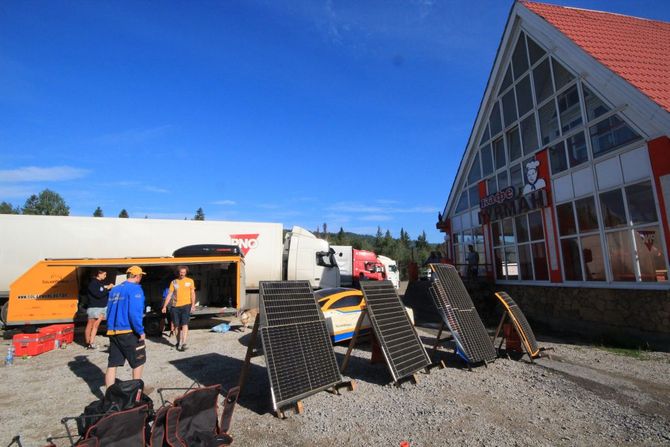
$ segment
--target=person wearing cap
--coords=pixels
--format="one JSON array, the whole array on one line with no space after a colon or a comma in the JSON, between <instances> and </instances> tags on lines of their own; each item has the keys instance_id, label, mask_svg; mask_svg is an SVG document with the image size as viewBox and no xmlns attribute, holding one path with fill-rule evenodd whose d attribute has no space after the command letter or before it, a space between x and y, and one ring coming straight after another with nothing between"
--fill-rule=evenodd
<instances>
[{"instance_id":1,"label":"person wearing cap","mask_svg":"<svg viewBox=\"0 0 670 447\"><path fill-rule=\"evenodd\" d=\"M195 305L196 299L194 282L191 278L187 277L188 269L185 265L178 268L178 278L173 280L170 284L169 291L164 301L162 309L162 313L166 313L168 305L171 304L172 320L177 330L177 336L176 349L180 351L185 351L188 332L188 324L191 312L195 311Z\"/></svg>"},{"instance_id":2,"label":"person wearing cap","mask_svg":"<svg viewBox=\"0 0 670 447\"><path fill-rule=\"evenodd\" d=\"M127 277L126 281L112 288L109 294L107 310L107 332L110 342L108 365L105 375L105 384L108 388L116 381L116 368L124 365L127 360L132 370L132 379L141 379L146 357L145 334L143 323L145 297L140 283L142 278L146 273L138 266L132 266L126 270Z\"/></svg>"}]
</instances>

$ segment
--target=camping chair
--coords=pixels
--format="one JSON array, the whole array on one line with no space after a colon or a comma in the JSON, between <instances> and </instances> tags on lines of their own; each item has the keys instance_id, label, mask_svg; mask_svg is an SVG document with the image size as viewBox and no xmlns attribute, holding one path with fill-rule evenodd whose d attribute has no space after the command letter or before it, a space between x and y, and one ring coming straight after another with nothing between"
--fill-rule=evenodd
<instances>
[{"instance_id":1,"label":"camping chair","mask_svg":"<svg viewBox=\"0 0 670 447\"><path fill-rule=\"evenodd\" d=\"M100 446L111 447L120 447L135 446L142 447L146 445L146 429L149 406L145 404L128 410L118 411L104 416L89 428L83 439L75 444L78 447L96 447Z\"/></svg>"},{"instance_id":2,"label":"camping chair","mask_svg":"<svg viewBox=\"0 0 670 447\"><path fill-rule=\"evenodd\" d=\"M239 392L239 387L232 388L227 394L220 422L217 419L217 400L221 389L220 385L191 389L184 395L176 399L173 404L168 403L157 411L151 434L151 447L193 447L200 446L205 447L226 446L231 444L233 440L228 433L231 424L232 416Z\"/></svg>"}]
</instances>

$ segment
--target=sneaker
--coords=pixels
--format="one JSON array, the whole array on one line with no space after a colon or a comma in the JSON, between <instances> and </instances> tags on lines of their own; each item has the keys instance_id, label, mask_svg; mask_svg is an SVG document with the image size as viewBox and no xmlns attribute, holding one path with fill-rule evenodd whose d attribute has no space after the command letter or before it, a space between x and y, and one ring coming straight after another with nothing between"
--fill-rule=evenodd
<instances>
[{"instance_id":1,"label":"sneaker","mask_svg":"<svg viewBox=\"0 0 670 447\"><path fill-rule=\"evenodd\" d=\"M182 344L180 347L180 351L184 352L185 351L187 350L187 346L186 344Z\"/></svg>"},{"instance_id":2,"label":"sneaker","mask_svg":"<svg viewBox=\"0 0 670 447\"><path fill-rule=\"evenodd\" d=\"M97 349L97 346L94 344L88 344L86 347L87 350L93 350Z\"/></svg>"},{"instance_id":3,"label":"sneaker","mask_svg":"<svg viewBox=\"0 0 670 447\"><path fill-rule=\"evenodd\" d=\"M175 346L176 350L180 351L181 349L180 350L180 345L178 341L174 346Z\"/></svg>"}]
</instances>

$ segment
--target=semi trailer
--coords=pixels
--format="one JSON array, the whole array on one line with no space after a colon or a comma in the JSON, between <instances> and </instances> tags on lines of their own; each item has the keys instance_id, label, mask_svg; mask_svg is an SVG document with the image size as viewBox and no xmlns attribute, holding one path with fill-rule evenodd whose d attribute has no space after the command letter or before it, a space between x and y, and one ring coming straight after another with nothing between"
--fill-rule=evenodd
<instances>
[{"instance_id":1,"label":"semi trailer","mask_svg":"<svg viewBox=\"0 0 670 447\"><path fill-rule=\"evenodd\" d=\"M341 285L346 287L351 286L356 286L360 280L385 280L384 267L374 252L366 250L361 250L355 249L351 246L338 246L334 245L331 247L334 251L335 259L339 268Z\"/></svg>"}]
</instances>

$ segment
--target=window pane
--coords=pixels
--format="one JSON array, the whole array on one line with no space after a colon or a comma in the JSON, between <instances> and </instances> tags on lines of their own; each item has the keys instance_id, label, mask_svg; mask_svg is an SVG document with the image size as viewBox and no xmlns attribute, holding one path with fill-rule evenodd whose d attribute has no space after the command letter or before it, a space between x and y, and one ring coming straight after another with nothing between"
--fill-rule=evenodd
<instances>
[{"instance_id":1,"label":"window pane","mask_svg":"<svg viewBox=\"0 0 670 447\"><path fill-rule=\"evenodd\" d=\"M557 97L559 111L562 130L564 133L582 124L582 119L579 101L579 96L576 84L575 85L562 94Z\"/></svg>"},{"instance_id":2,"label":"window pane","mask_svg":"<svg viewBox=\"0 0 670 447\"><path fill-rule=\"evenodd\" d=\"M531 265L532 261L529 244L525 244L518 247L520 277L524 280L533 280L532 266Z\"/></svg>"},{"instance_id":3,"label":"window pane","mask_svg":"<svg viewBox=\"0 0 670 447\"><path fill-rule=\"evenodd\" d=\"M626 218L624 204L621 190L618 189L600 194L601 209L604 226L607 228L614 228L626 225Z\"/></svg>"},{"instance_id":4,"label":"window pane","mask_svg":"<svg viewBox=\"0 0 670 447\"><path fill-rule=\"evenodd\" d=\"M489 122L490 127L491 137L496 136L502 129L500 114L500 109L499 102L496 101L492 109L492 110Z\"/></svg>"},{"instance_id":5,"label":"window pane","mask_svg":"<svg viewBox=\"0 0 670 447\"><path fill-rule=\"evenodd\" d=\"M479 160L479 153L477 153L474 158L474 160L469 172L468 177L468 182L469 184L473 184L477 182L481 177L481 172Z\"/></svg>"},{"instance_id":6,"label":"window pane","mask_svg":"<svg viewBox=\"0 0 670 447\"><path fill-rule=\"evenodd\" d=\"M480 146L487 142L490 138L490 136L488 124L485 124L485 128L484 133L481 140L480 141Z\"/></svg>"},{"instance_id":7,"label":"window pane","mask_svg":"<svg viewBox=\"0 0 670 447\"><path fill-rule=\"evenodd\" d=\"M493 176L487 180L487 191L489 195L494 193L498 191L497 186L496 176Z\"/></svg>"},{"instance_id":8,"label":"window pane","mask_svg":"<svg viewBox=\"0 0 670 447\"><path fill-rule=\"evenodd\" d=\"M505 75L502 82L499 94L512 84L513 80L512 75L512 70L511 63L508 67Z\"/></svg>"},{"instance_id":9,"label":"window pane","mask_svg":"<svg viewBox=\"0 0 670 447\"><path fill-rule=\"evenodd\" d=\"M610 110L599 97L595 94L588 88L583 84L584 99L586 107L587 115L587 120L590 121L606 113Z\"/></svg>"},{"instance_id":10,"label":"window pane","mask_svg":"<svg viewBox=\"0 0 670 447\"><path fill-rule=\"evenodd\" d=\"M504 244L506 245L515 243L515 240L513 226L513 218L505 218L502 222Z\"/></svg>"},{"instance_id":11,"label":"window pane","mask_svg":"<svg viewBox=\"0 0 670 447\"><path fill-rule=\"evenodd\" d=\"M512 62L515 78L515 79L519 79L524 72L528 69L528 63L525 42L525 37L524 33L521 33L517 42L514 52L512 56Z\"/></svg>"},{"instance_id":12,"label":"window pane","mask_svg":"<svg viewBox=\"0 0 670 447\"><path fill-rule=\"evenodd\" d=\"M494 245L497 246L502 245L502 234L500 229L501 221L497 221L492 223L492 232Z\"/></svg>"},{"instance_id":13,"label":"window pane","mask_svg":"<svg viewBox=\"0 0 670 447\"><path fill-rule=\"evenodd\" d=\"M539 109L539 115L542 145L547 144L560 136L558 117L554 100L552 100Z\"/></svg>"},{"instance_id":14,"label":"window pane","mask_svg":"<svg viewBox=\"0 0 670 447\"><path fill-rule=\"evenodd\" d=\"M510 170L511 184L515 189L515 193L523 189L524 181L523 176L521 170L521 165L518 164L513 166Z\"/></svg>"},{"instance_id":15,"label":"window pane","mask_svg":"<svg viewBox=\"0 0 670 447\"><path fill-rule=\"evenodd\" d=\"M522 136L523 150L525 156L531 154L538 149L538 145L536 127L534 114L531 114L521 122L520 127Z\"/></svg>"},{"instance_id":16,"label":"window pane","mask_svg":"<svg viewBox=\"0 0 670 447\"><path fill-rule=\"evenodd\" d=\"M493 152L495 160L495 164L496 170L501 168L505 166L506 162L505 157L505 153L504 144L502 138L501 138L493 142Z\"/></svg>"},{"instance_id":17,"label":"window pane","mask_svg":"<svg viewBox=\"0 0 670 447\"><path fill-rule=\"evenodd\" d=\"M553 72L554 73L555 87L557 91L559 90L564 86L568 84L575 77L558 62L552 58Z\"/></svg>"},{"instance_id":18,"label":"window pane","mask_svg":"<svg viewBox=\"0 0 670 447\"><path fill-rule=\"evenodd\" d=\"M533 77L536 99L539 103L552 95L554 91L551 79L551 75L549 65L549 58L547 58L538 65L533 71Z\"/></svg>"},{"instance_id":19,"label":"window pane","mask_svg":"<svg viewBox=\"0 0 670 447\"><path fill-rule=\"evenodd\" d=\"M516 89L519 117L524 115L533 108L533 103L530 84L530 78L528 75L521 79L518 83L515 88Z\"/></svg>"},{"instance_id":20,"label":"window pane","mask_svg":"<svg viewBox=\"0 0 670 447\"><path fill-rule=\"evenodd\" d=\"M584 268L585 268L585 280L590 281L605 281L606 277L605 275L604 264L601 247L600 238L598 234L581 238L582 251Z\"/></svg>"},{"instance_id":21,"label":"window pane","mask_svg":"<svg viewBox=\"0 0 670 447\"><path fill-rule=\"evenodd\" d=\"M624 145L634 141L641 137L622 120L616 114L596 124L595 126L589 127L594 157L604 154Z\"/></svg>"},{"instance_id":22,"label":"window pane","mask_svg":"<svg viewBox=\"0 0 670 447\"><path fill-rule=\"evenodd\" d=\"M514 160L521 156L521 144L518 127L516 127L507 132L507 145L509 153L509 157L510 161Z\"/></svg>"},{"instance_id":23,"label":"window pane","mask_svg":"<svg viewBox=\"0 0 670 447\"><path fill-rule=\"evenodd\" d=\"M517 119L516 104L514 93L514 90L512 89L502 97L503 110L504 122L506 127L512 124Z\"/></svg>"},{"instance_id":24,"label":"window pane","mask_svg":"<svg viewBox=\"0 0 670 447\"><path fill-rule=\"evenodd\" d=\"M649 281L653 282L660 281L668 281L668 275L665 257L661 244L659 227L650 227L633 231L636 242L641 278L642 281Z\"/></svg>"},{"instance_id":25,"label":"window pane","mask_svg":"<svg viewBox=\"0 0 670 447\"><path fill-rule=\"evenodd\" d=\"M549 152L551 165L551 170L552 174L560 173L568 168L567 164L565 150L565 143L562 141L549 148Z\"/></svg>"},{"instance_id":26,"label":"window pane","mask_svg":"<svg viewBox=\"0 0 670 447\"><path fill-rule=\"evenodd\" d=\"M467 191L463 191L459 199L457 207L456 206L455 212L458 213L465 210L468 206L468 202Z\"/></svg>"},{"instance_id":27,"label":"window pane","mask_svg":"<svg viewBox=\"0 0 670 447\"><path fill-rule=\"evenodd\" d=\"M566 143L567 151L570 167L574 167L579 165L588 160L588 153L585 141L585 137L583 131L578 133L566 139Z\"/></svg>"},{"instance_id":28,"label":"window pane","mask_svg":"<svg viewBox=\"0 0 670 447\"><path fill-rule=\"evenodd\" d=\"M479 196L479 189L477 184L469 189L469 207L471 208L477 206L478 208L480 199Z\"/></svg>"},{"instance_id":29,"label":"window pane","mask_svg":"<svg viewBox=\"0 0 670 447\"><path fill-rule=\"evenodd\" d=\"M577 230L576 227L573 210L572 203L566 203L559 205L556 207L558 219L559 234L562 236L571 235L575 234Z\"/></svg>"},{"instance_id":30,"label":"window pane","mask_svg":"<svg viewBox=\"0 0 670 447\"><path fill-rule=\"evenodd\" d=\"M633 225L645 223L653 223L657 221L657 217L651 182L645 182L629 186L625 188L629 214Z\"/></svg>"},{"instance_id":31,"label":"window pane","mask_svg":"<svg viewBox=\"0 0 670 447\"><path fill-rule=\"evenodd\" d=\"M462 255L462 251L459 245L458 244L454 244L453 249L454 247L454 263L457 264L462 264L463 262Z\"/></svg>"},{"instance_id":32,"label":"window pane","mask_svg":"<svg viewBox=\"0 0 670 447\"><path fill-rule=\"evenodd\" d=\"M493 172L493 161L490 144L488 144L481 148L481 159L482 163L483 177L487 176Z\"/></svg>"},{"instance_id":33,"label":"window pane","mask_svg":"<svg viewBox=\"0 0 670 447\"><path fill-rule=\"evenodd\" d=\"M587 197L576 201L575 202L575 206L579 231L582 233L599 229L598 228L598 224L594 197Z\"/></svg>"},{"instance_id":34,"label":"window pane","mask_svg":"<svg viewBox=\"0 0 670 447\"><path fill-rule=\"evenodd\" d=\"M542 216L540 211L536 211L528 214L528 218L530 231L531 240L535 241L544 239L543 227Z\"/></svg>"},{"instance_id":35,"label":"window pane","mask_svg":"<svg viewBox=\"0 0 670 447\"><path fill-rule=\"evenodd\" d=\"M561 247L563 255L563 268L565 275L565 279L568 281L582 281L581 260L579 254L579 246L576 238L570 238L561 240Z\"/></svg>"},{"instance_id":36,"label":"window pane","mask_svg":"<svg viewBox=\"0 0 670 447\"><path fill-rule=\"evenodd\" d=\"M540 58L546 54L544 50L531 38L527 36L527 41L530 60L531 65L535 64Z\"/></svg>"},{"instance_id":37,"label":"window pane","mask_svg":"<svg viewBox=\"0 0 670 447\"><path fill-rule=\"evenodd\" d=\"M507 279L514 280L518 279L518 264L516 251L514 246L505 247L505 262L503 268L507 275Z\"/></svg>"},{"instance_id":38,"label":"window pane","mask_svg":"<svg viewBox=\"0 0 670 447\"><path fill-rule=\"evenodd\" d=\"M520 216L515 217L517 236L519 242L527 242L530 240L529 235L529 231L527 219L528 218L524 215Z\"/></svg>"},{"instance_id":39,"label":"window pane","mask_svg":"<svg viewBox=\"0 0 670 447\"><path fill-rule=\"evenodd\" d=\"M629 230L610 233L606 234L610 262L612 270L612 275L613 281L634 281L636 280L633 268L632 257L632 246Z\"/></svg>"},{"instance_id":40,"label":"window pane","mask_svg":"<svg viewBox=\"0 0 670 447\"><path fill-rule=\"evenodd\" d=\"M499 279L505 279L505 276L503 272L503 268L504 250L500 248L494 250L496 278Z\"/></svg>"},{"instance_id":41,"label":"window pane","mask_svg":"<svg viewBox=\"0 0 670 447\"><path fill-rule=\"evenodd\" d=\"M532 243L532 253L535 275L535 280L549 280L548 272L547 259L544 242L539 243Z\"/></svg>"},{"instance_id":42,"label":"window pane","mask_svg":"<svg viewBox=\"0 0 670 447\"><path fill-rule=\"evenodd\" d=\"M502 190L507 187L510 186L509 183L507 173L506 171L503 171L498 174L498 186L499 190Z\"/></svg>"}]
</instances>

